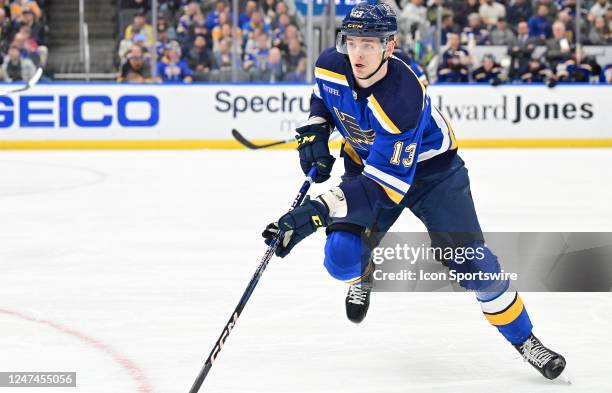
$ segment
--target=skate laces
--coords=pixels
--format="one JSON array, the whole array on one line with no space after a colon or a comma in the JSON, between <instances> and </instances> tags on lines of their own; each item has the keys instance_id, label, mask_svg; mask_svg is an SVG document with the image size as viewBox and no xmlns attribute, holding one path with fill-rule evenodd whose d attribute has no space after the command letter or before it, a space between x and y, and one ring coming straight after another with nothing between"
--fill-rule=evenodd
<instances>
[{"instance_id":1,"label":"skate laces","mask_svg":"<svg viewBox=\"0 0 612 393\"><path fill-rule=\"evenodd\" d=\"M349 287L348 302L351 303L361 305L365 304L365 301L367 297L368 292L368 288L361 288L361 285L357 284L354 284Z\"/></svg>"},{"instance_id":2,"label":"skate laces","mask_svg":"<svg viewBox=\"0 0 612 393\"><path fill-rule=\"evenodd\" d=\"M554 357L548 349L542 345L540 341L534 337L529 337L526 341L521 347L522 355L525 361L536 365L541 369L548 361Z\"/></svg>"}]
</instances>

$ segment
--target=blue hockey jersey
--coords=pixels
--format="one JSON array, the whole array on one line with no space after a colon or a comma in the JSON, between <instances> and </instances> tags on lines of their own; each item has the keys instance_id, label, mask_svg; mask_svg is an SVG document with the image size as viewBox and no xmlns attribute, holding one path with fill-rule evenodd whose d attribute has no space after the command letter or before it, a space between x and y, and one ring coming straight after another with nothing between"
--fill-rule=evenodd
<instances>
[{"instance_id":1,"label":"blue hockey jersey","mask_svg":"<svg viewBox=\"0 0 612 393\"><path fill-rule=\"evenodd\" d=\"M409 189L419 162L430 159L451 149L456 149L457 145L450 123L430 101L423 84L415 73L402 58L394 55L389 58L387 75L382 79L367 89L359 88L353 78L351 68L344 55L331 48L320 54L315 66L315 77L316 81L311 99L311 116L321 116L336 127L345 139L344 152L357 164L363 167L362 175L377 184L392 203L399 204L404 198ZM370 189L368 199L377 193Z\"/></svg>"}]
</instances>

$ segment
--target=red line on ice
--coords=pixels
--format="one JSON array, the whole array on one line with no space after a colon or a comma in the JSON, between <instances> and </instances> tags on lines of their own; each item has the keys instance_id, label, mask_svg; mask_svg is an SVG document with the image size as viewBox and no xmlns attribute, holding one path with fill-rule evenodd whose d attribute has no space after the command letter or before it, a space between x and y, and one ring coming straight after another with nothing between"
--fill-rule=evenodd
<instances>
[{"instance_id":1,"label":"red line on ice","mask_svg":"<svg viewBox=\"0 0 612 393\"><path fill-rule=\"evenodd\" d=\"M44 319L39 319L20 312L4 309L0 309L0 314L4 314L40 324L50 327L64 334L74 337L87 344L94 347L112 357L114 361L120 365L130 376L135 382L138 388L138 393L153 393L153 390L147 381L143 371L131 360L121 354L113 348L97 339L56 322Z\"/></svg>"}]
</instances>

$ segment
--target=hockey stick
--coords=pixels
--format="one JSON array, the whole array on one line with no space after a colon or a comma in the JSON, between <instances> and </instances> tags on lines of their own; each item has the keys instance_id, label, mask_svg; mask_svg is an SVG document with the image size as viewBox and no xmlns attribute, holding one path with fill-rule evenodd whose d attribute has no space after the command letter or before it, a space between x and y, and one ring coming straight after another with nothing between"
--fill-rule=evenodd
<instances>
[{"instance_id":1,"label":"hockey stick","mask_svg":"<svg viewBox=\"0 0 612 393\"><path fill-rule=\"evenodd\" d=\"M295 137L292 137L284 140L280 140L273 142L260 145L256 145L245 137L236 129L232 129L232 136L241 144L249 149L256 150L293 142L297 141ZM334 135L331 140L335 139L337 134L332 134Z\"/></svg>"},{"instance_id":2,"label":"hockey stick","mask_svg":"<svg viewBox=\"0 0 612 393\"><path fill-rule=\"evenodd\" d=\"M236 129L232 129L232 136L241 144L249 149L255 150L274 146L292 142L296 141L295 137L289 138L290 139L281 140L261 145L257 145L250 141L246 138Z\"/></svg>"},{"instance_id":3,"label":"hockey stick","mask_svg":"<svg viewBox=\"0 0 612 393\"><path fill-rule=\"evenodd\" d=\"M222 332L206 361L188 393L197 393L205 379L224 344L228 336L234 327L237 321L263 273L276 250L278 243L278 239L282 238L283 234L282 229L272 241L261 260L259 266L248 285L239 302ZM307 175L306 179L302 185L289 210L290 211L301 204L311 185L316 174L316 166L313 166Z\"/></svg>"},{"instance_id":4,"label":"hockey stick","mask_svg":"<svg viewBox=\"0 0 612 393\"><path fill-rule=\"evenodd\" d=\"M4 91L0 91L0 96L5 96L16 93L28 90L34 86L35 86L41 77L43 72L43 68L38 68L32 78L27 82L25 86L23 86Z\"/></svg>"}]
</instances>

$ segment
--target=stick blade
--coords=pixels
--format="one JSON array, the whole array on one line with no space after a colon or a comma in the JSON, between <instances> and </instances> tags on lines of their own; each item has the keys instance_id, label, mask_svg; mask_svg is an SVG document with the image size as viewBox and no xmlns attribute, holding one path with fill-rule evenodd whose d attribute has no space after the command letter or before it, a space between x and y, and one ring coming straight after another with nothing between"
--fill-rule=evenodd
<instances>
[{"instance_id":1,"label":"stick blade","mask_svg":"<svg viewBox=\"0 0 612 393\"><path fill-rule=\"evenodd\" d=\"M24 85L20 87L8 90L2 91L0 91L0 96L6 96L17 93L21 92L26 91L35 85L40 79L43 73L43 69L42 68L38 68L35 73L29 81Z\"/></svg>"},{"instance_id":2,"label":"stick blade","mask_svg":"<svg viewBox=\"0 0 612 393\"><path fill-rule=\"evenodd\" d=\"M34 86L40 79L43 73L43 71L42 67L39 67L36 71L33 77L29 80L27 84L28 88L30 88Z\"/></svg>"},{"instance_id":3,"label":"stick blade","mask_svg":"<svg viewBox=\"0 0 612 393\"><path fill-rule=\"evenodd\" d=\"M259 147L248 140L237 130L236 129L232 129L231 133L234 138L240 143L244 146L250 149L255 150L259 148Z\"/></svg>"}]
</instances>

